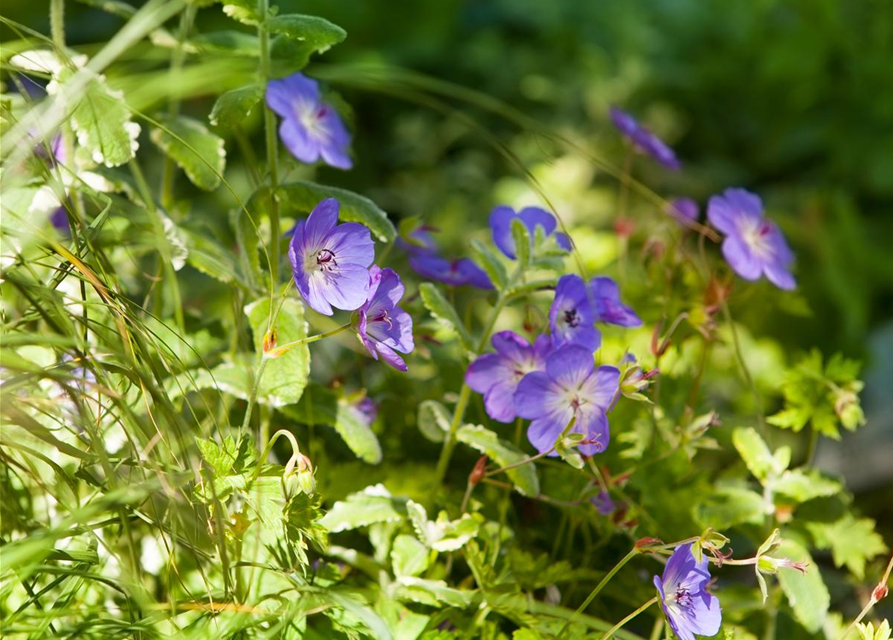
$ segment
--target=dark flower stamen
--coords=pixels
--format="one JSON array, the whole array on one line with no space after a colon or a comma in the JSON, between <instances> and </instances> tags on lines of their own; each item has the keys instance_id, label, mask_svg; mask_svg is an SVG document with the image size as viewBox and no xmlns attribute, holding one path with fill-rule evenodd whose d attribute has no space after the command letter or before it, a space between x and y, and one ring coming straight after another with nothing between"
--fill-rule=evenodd
<instances>
[{"instance_id":1,"label":"dark flower stamen","mask_svg":"<svg viewBox=\"0 0 893 640\"><path fill-rule=\"evenodd\" d=\"M318 265L325 270L331 270L338 265L335 258L335 254L331 251L327 249L322 249L317 254L316 259L317 265Z\"/></svg>"},{"instance_id":2,"label":"dark flower stamen","mask_svg":"<svg viewBox=\"0 0 893 640\"><path fill-rule=\"evenodd\" d=\"M572 328L576 328L580 324L581 320L579 315L576 309L565 310L564 319L565 323Z\"/></svg>"}]
</instances>

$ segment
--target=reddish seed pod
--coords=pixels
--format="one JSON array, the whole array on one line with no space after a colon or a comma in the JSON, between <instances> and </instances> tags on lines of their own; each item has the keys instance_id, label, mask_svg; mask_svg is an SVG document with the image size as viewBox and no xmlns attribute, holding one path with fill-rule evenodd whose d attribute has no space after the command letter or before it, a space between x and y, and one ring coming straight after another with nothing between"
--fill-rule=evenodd
<instances>
[{"instance_id":1,"label":"reddish seed pod","mask_svg":"<svg viewBox=\"0 0 893 640\"><path fill-rule=\"evenodd\" d=\"M877 602L883 599L887 596L889 591L887 585L883 583L879 583L874 589L872 593L872 601Z\"/></svg>"},{"instance_id":2,"label":"reddish seed pod","mask_svg":"<svg viewBox=\"0 0 893 640\"><path fill-rule=\"evenodd\" d=\"M469 476L468 481L471 485L478 485L483 479L486 472L486 465L489 458L485 455L479 458L475 464Z\"/></svg>"},{"instance_id":3,"label":"reddish seed pod","mask_svg":"<svg viewBox=\"0 0 893 640\"><path fill-rule=\"evenodd\" d=\"M658 538L652 537L645 537L638 540L635 544L635 548L640 550L644 548L656 545L662 544L662 540Z\"/></svg>"}]
</instances>

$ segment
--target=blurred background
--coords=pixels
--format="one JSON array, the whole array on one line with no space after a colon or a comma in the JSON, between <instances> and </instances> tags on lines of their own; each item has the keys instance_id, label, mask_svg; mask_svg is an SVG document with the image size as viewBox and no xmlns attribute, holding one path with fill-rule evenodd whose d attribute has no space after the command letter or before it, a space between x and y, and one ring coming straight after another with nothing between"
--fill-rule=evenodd
<instances>
[{"instance_id":1,"label":"blurred background","mask_svg":"<svg viewBox=\"0 0 893 640\"><path fill-rule=\"evenodd\" d=\"M615 167L622 162L621 144L607 117L608 106L617 105L635 114L677 150L685 169L674 175L639 160L634 175L664 196L687 195L701 202L730 185L743 186L762 194L770 215L779 222L797 254L798 294L737 311L755 336L774 337L805 351L815 345L828 357L838 351L866 362L864 403L869 425L855 434L845 434L842 445L823 441L818 460L827 471L844 474L866 514L878 520L886 540L893 539L893 158L893 3L888 0L451 0L422 2L304 0L278 3L282 9L323 16L348 30L348 39L308 68L307 74L330 81L352 111L357 166L349 173L319 168L320 180L366 193L397 218L417 216L438 229L447 253L464 253L469 229L484 230L489 209L496 203L528 204L538 201L523 174L501 151L518 157L542 185L563 219L576 229L594 269L617 258L612 229L618 182L580 155L543 147L544 139L498 115L469 107L458 91L447 91L442 103L420 105L412 88L368 79L363 65L382 63L416 71L490 96L586 147ZM89 6L66 2L67 41L86 50L114 34L124 21ZM222 83L238 87L252 69L237 66L193 79L185 110L205 118ZM47 3L4 2L4 16L48 34ZM198 12L199 31L245 29L216 10ZM153 68L136 50L128 61L132 69ZM260 141L260 120L255 113L246 132ZM234 158L228 170L237 181L240 160ZM223 208L232 207L225 194L215 194ZM3 40L14 37L4 25ZM147 110L154 97L144 94Z\"/></svg>"}]
</instances>

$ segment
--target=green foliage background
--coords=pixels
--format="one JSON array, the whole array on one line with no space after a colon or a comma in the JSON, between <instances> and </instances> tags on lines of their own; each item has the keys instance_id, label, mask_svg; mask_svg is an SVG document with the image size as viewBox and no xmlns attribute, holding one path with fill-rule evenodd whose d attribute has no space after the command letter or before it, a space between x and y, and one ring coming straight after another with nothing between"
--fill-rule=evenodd
<instances>
[{"instance_id":1,"label":"green foliage background","mask_svg":"<svg viewBox=\"0 0 893 640\"><path fill-rule=\"evenodd\" d=\"M447 253L469 255L469 239L486 240L486 215L494 204L537 197L516 160L541 184L573 231L591 271L616 270L618 251L612 232L618 188L617 179L533 132L535 123L556 130L617 167L623 154L606 112L613 103L636 113L677 149L687 169L675 177L640 161L636 177L663 194L705 198L731 183L759 191L797 253L799 291L785 296L762 282L735 299L735 318L770 421L790 430L772 430L772 450L790 446L795 462L808 456L810 428L836 435L837 421L816 374L845 387L856 380L858 367L830 356L839 352L864 362L865 410L871 425L856 434L881 451L893 441L893 269L890 256L893 215L893 4L881 1L676 0L429 2L310 2L279 2L280 15L296 11L324 17L348 31L347 40L312 61L306 72L329 83L353 130L356 168L347 173L286 163L287 181L312 180L366 195L397 224L414 216L438 228ZM312 370L297 350L282 367L307 386L300 402L274 412L273 391L261 390L262 417L306 435L330 531L341 532L335 542L392 564L395 575L444 577L434 559L474 528L453 509L447 540L412 536L426 520L412 504L448 503L459 504L468 473L484 444L465 430L444 492L438 494L434 465L440 451L418 406L454 405L464 365L450 335L431 320L413 286L407 305L423 332L446 344L421 343L407 377L389 372L366 358L349 339L312 344ZM878 537L893 541L893 474L883 461L866 471L856 448L822 447L833 471L863 467L853 498L823 476L793 477L742 430L757 407L738 379L729 344L715 352L701 410L718 408L731 428L711 431L724 451L699 451L695 470L679 450L628 485L642 505L638 534L674 539L698 534L693 523L733 529L735 551L753 553L762 532L758 489L769 486L803 518L794 535L810 539L835 609L852 618L860 607L853 594L882 570ZM228 188L246 198L262 162L263 118L255 108L237 134L215 127L227 145L226 187L203 192L178 175L170 209L192 254L221 261L234 274L230 282L214 280L191 266L178 273L182 310L166 286L150 309L170 326L182 325L185 345L129 302L125 313L145 324L135 347L147 365L137 376L159 407L174 453L157 461L160 479L186 482L177 457L197 437L212 438L243 414L249 362L237 359L259 344L266 313L243 313L267 275L255 252L241 249L223 257L201 239L231 248L251 237ZM552 507L486 488L480 496L487 519L511 522L527 550L511 558L511 582L541 597L547 584L562 583L564 605L575 609L597 577L630 549L625 534L588 516L556 514ZM131 107L153 116L180 98L181 112L206 126L218 94L255 82L255 61L238 55L238 41L195 43L211 55L190 56L175 83L168 74L169 49L138 44L107 71L108 85L124 92ZM190 531L194 507L161 497L161 486L125 468L96 509L125 510L159 491L154 513L140 512L139 531L161 525L194 555L182 568L193 576L186 585L164 575L137 599L149 603L167 588L181 597L204 590L197 571L216 544L205 532ZM279 497L278 478L264 471L256 481L261 497L247 509L273 539L294 542L281 555L314 548L319 505L306 498L290 501L285 524L266 510L263 495ZM382 481L399 500L353 497L375 503L381 527L402 526L393 556L337 518L336 501ZM199 496L206 505L237 494L256 465L256 457L223 440L219 451L198 443L213 471L213 491ZM306 599L288 614L298 616L331 598L345 613L331 624L345 634L377 624L337 591L342 579L333 563L321 570L320 585L301 585ZM120 28L123 20L84 5L66 1L67 44L91 54ZM665 361L664 407L681 410L699 353L688 326ZM612 468L633 464L651 444L635 409L621 407L616 424L631 425L610 455ZM623 573L589 613L612 622L639 603L640 579ZM659 319L655 270L634 261L626 290L650 328ZM132 220L125 239L144 268L163 234L142 208L126 209ZM373 390L383 409L372 439L356 423L345 399L362 388ZM465 555L476 582L502 594L502 577L482 570L500 534L481 530L482 551L469 547ZM755 596L736 584L728 589L729 617L755 633L763 620ZM47 7L8 1L2 16L48 34ZM459 87L473 88L531 117L526 127L468 101ZM570 501L576 496L563 467L545 464L539 477L543 493ZM406 589L399 601L464 606L467 592ZM140 155L149 185L163 181L163 156L144 134ZM384 63L452 83L435 99L419 90L423 80L380 69ZM197 33L241 28L215 8L198 13ZM606 347L618 358L629 341L639 353L647 352L648 332L610 336ZM485 304L475 293L454 300L465 322L480 322ZM821 637L808 635L787 611L779 617L778 638ZM136 268L115 278L148 301L152 293ZM637 248L648 239L655 213L639 202ZM306 211L314 198L298 187L289 194L296 211ZM201 428L180 430L183 407L195 408ZM301 338L307 331L299 312L282 334ZM468 419L473 425L486 419L479 397L472 399ZM520 310L508 310L499 328L517 327L524 319ZM191 181L213 189L217 178L211 171ZM281 439L274 454L284 464L291 452ZM695 305L698 293L683 285L679 297ZM4 43L20 36L5 23L0 29ZM15 362L25 388L31 364ZM22 563L33 562L33 548L17 548ZM312 333L333 328L314 315ZM115 226L101 244L113 254ZM167 388L156 386L159 372L171 373ZM223 381L231 392L223 401L214 391ZM148 632L147 628L108 630L120 635ZM259 191L249 208L269 206ZM604 535L596 549L584 536ZM396 604L379 615L398 617ZM285 566L302 560L277 556ZM60 305L49 316L66 317ZM790 431L808 424L800 438Z\"/></svg>"}]
</instances>

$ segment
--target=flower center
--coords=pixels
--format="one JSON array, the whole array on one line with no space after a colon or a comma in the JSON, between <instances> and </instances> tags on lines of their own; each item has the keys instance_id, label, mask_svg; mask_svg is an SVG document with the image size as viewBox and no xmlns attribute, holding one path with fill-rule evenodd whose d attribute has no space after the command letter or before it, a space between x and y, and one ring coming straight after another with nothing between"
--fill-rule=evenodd
<instances>
[{"instance_id":1,"label":"flower center","mask_svg":"<svg viewBox=\"0 0 893 640\"><path fill-rule=\"evenodd\" d=\"M692 602L692 597L688 589L678 586L673 597L678 605L688 608Z\"/></svg>"},{"instance_id":2,"label":"flower center","mask_svg":"<svg viewBox=\"0 0 893 640\"><path fill-rule=\"evenodd\" d=\"M296 108L298 119L310 135L317 138L325 138L329 136L329 131L324 119L330 110L327 104L299 104Z\"/></svg>"},{"instance_id":3,"label":"flower center","mask_svg":"<svg viewBox=\"0 0 893 640\"><path fill-rule=\"evenodd\" d=\"M318 269L324 271L333 271L337 266L336 255L330 249L321 249L316 254L316 264Z\"/></svg>"},{"instance_id":4,"label":"flower center","mask_svg":"<svg viewBox=\"0 0 893 640\"><path fill-rule=\"evenodd\" d=\"M575 328L580 325L581 319L577 309L569 309L564 311L564 322L571 328Z\"/></svg>"},{"instance_id":5,"label":"flower center","mask_svg":"<svg viewBox=\"0 0 893 640\"><path fill-rule=\"evenodd\" d=\"M772 228L768 222L764 220L752 223L747 225L742 234L744 240L754 253L761 257L766 257L772 254L772 246L768 241Z\"/></svg>"},{"instance_id":6,"label":"flower center","mask_svg":"<svg viewBox=\"0 0 893 640\"><path fill-rule=\"evenodd\" d=\"M372 322L381 322L387 324L389 330L393 328L392 318L391 320L387 310L383 309L376 317L372 318Z\"/></svg>"}]
</instances>

